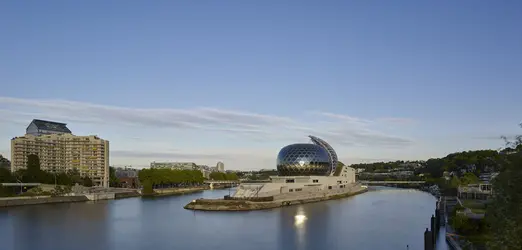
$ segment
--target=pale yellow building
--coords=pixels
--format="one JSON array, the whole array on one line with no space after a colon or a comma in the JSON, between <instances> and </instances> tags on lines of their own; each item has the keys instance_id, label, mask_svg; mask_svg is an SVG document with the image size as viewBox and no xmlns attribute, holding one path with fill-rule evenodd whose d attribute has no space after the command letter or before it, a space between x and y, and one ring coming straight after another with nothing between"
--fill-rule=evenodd
<instances>
[{"instance_id":1,"label":"pale yellow building","mask_svg":"<svg viewBox=\"0 0 522 250\"><path fill-rule=\"evenodd\" d=\"M92 179L94 185L104 187L108 187L109 179L109 141L100 138L94 135L84 136L78 136L74 135L70 133L28 133L24 136L16 137L11 140L11 171L15 171L19 169L26 168L28 155L35 154L39 156L41 170L52 172L66 172L75 169L79 171L82 176L87 176ZM28 128L34 125L34 120Z\"/></svg>"}]
</instances>

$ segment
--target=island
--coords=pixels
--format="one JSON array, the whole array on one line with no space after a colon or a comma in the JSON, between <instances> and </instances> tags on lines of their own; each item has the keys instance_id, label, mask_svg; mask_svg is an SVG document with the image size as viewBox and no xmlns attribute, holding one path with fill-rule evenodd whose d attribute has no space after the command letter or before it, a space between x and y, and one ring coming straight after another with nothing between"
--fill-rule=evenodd
<instances>
[{"instance_id":1,"label":"island","mask_svg":"<svg viewBox=\"0 0 522 250\"><path fill-rule=\"evenodd\" d=\"M233 195L227 195L219 199L196 199L187 204L184 208L194 210L217 211L242 211L266 209L336 199L356 195L367 191L367 187L356 182L355 175L355 169L345 166L337 166L337 155L334 149L325 141L314 136L309 136L313 143L299 143L286 146L281 149L277 157L277 176L271 176L268 183L243 183L239 185Z\"/></svg>"}]
</instances>

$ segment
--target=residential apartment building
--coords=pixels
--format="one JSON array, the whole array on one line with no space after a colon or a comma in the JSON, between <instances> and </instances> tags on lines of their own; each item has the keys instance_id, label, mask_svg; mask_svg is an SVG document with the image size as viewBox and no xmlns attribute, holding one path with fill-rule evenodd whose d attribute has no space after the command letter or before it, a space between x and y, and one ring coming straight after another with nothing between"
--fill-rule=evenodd
<instances>
[{"instance_id":1,"label":"residential apartment building","mask_svg":"<svg viewBox=\"0 0 522 250\"><path fill-rule=\"evenodd\" d=\"M66 172L75 169L79 172L81 176L87 176L92 179L94 185L105 187L109 187L109 141L102 139L95 135L83 136L79 136L73 135L69 129L63 127L66 124L39 120L33 120L26 130L27 134L24 136L16 137L11 140L11 171L16 171L20 169L26 168L28 155L34 154L39 156L41 170L57 173L60 172Z\"/></svg>"}]
</instances>

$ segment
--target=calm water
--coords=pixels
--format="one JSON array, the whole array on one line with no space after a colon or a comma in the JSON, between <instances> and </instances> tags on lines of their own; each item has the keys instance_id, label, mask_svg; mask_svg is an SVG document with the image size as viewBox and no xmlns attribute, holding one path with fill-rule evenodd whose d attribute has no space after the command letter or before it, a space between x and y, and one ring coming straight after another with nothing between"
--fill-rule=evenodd
<instances>
[{"instance_id":1,"label":"calm water","mask_svg":"<svg viewBox=\"0 0 522 250\"><path fill-rule=\"evenodd\" d=\"M196 198L205 197L218 197L228 194L228 190L207 191L196 194L148 199L134 198L93 203L78 203L30 206L0 209L0 249L5 250L63 250L122 249L128 250L197 249L229 250L242 249L279 249L283 250L300 249L368 249L375 250L406 249L406 244L411 249L423 249L423 231L429 224L429 219L435 208L435 198L426 193L414 190L379 188L379 190L344 199L262 211L240 212L196 212L182 209L183 205Z\"/></svg>"}]
</instances>

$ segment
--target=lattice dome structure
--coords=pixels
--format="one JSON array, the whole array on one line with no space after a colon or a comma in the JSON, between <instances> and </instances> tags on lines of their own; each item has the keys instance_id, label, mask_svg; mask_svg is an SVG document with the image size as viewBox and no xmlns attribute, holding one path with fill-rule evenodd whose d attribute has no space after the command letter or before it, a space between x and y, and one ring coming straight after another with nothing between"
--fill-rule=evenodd
<instances>
[{"instance_id":1,"label":"lattice dome structure","mask_svg":"<svg viewBox=\"0 0 522 250\"><path fill-rule=\"evenodd\" d=\"M336 167L337 167L338 159L337 155L335 151L332 146L331 146L325 141L324 140L314 136L310 135L309 137L313 143L320 146L325 149L328 153L330 161L331 168L331 172L332 174L335 173Z\"/></svg>"},{"instance_id":2,"label":"lattice dome structure","mask_svg":"<svg viewBox=\"0 0 522 250\"><path fill-rule=\"evenodd\" d=\"M310 175L325 176L329 175L332 171L331 166L331 162L328 151L322 147L318 145L307 143L303 143L299 144L295 144L289 145L281 149L277 158L277 168L279 176L312 176Z\"/></svg>"}]
</instances>

